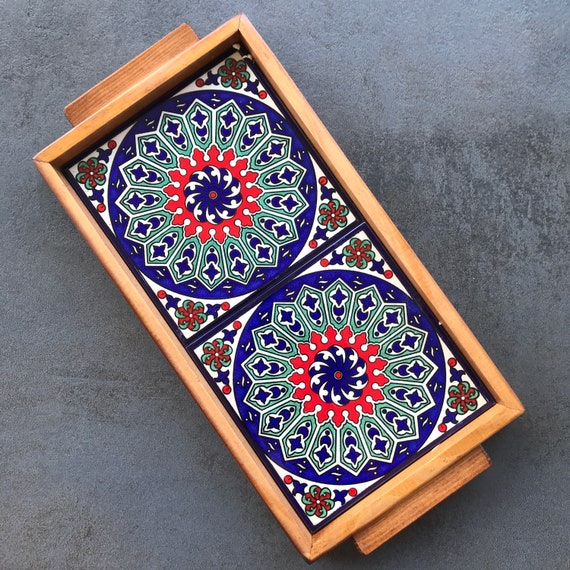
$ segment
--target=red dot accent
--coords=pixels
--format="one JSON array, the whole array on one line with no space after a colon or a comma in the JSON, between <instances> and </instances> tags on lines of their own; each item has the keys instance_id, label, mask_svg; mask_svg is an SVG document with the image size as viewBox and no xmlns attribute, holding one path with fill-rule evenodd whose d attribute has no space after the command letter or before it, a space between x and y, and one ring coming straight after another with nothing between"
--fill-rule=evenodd
<instances>
[{"instance_id":1,"label":"red dot accent","mask_svg":"<svg viewBox=\"0 0 570 570\"><path fill-rule=\"evenodd\" d=\"M393 276L393 272L391 270L387 270L384 272L384 276L388 279L392 278Z\"/></svg>"},{"instance_id":2,"label":"red dot accent","mask_svg":"<svg viewBox=\"0 0 570 570\"><path fill-rule=\"evenodd\" d=\"M265 91L261 91L259 92L259 96L261 99L265 99L267 97L267 93Z\"/></svg>"},{"instance_id":3,"label":"red dot accent","mask_svg":"<svg viewBox=\"0 0 570 570\"><path fill-rule=\"evenodd\" d=\"M284 478L284 482L287 484L291 484L293 481L293 479L291 475L286 475Z\"/></svg>"},{"instance_id":4,"label":"red dot accent","mask_svg":"<svg viewBox=\"0 0 570 570\"><path fill-rule=\"evenodd\" d=\"M442 433L447 431L447 427L444 422L438 426L439 431L442 432Z\"/></svg>"},{"instance_id":5,"label":"red dot accent","mask_svg":"<svg viewBox=\"0 0 570 570\"><path fill-rule=\"evenodd\" d=\"M226 311L230 308L230 304L227 302L223 302L221 305L222 310Z\"/></svg>"},{"instance_id":6,"label":"red dot accent","mask_svg":"<svg viewBox=\"0 0 570 570\"><path fill-rule=\"evenodd\" d=\"M106 208L107 207L103 204L98 204L97 209L100 213L105 212Z\"/></svg>"},{"instance_id":7,"label":"red dot accent","mask_svg":"<svg viewBox=\"0 0 570 570\"><path fill-rule=\"evenodd\" d=\"M222 392L227 395L231 393L231 387L227 385L224 385L222 389Z\"/></svg>"},{"instance_id":8,"label":"red dot accent","mask_svg":"<svg viewBox=\"0 0 570 570\"><path fill-rule=\"evenodd\" d=\"M311 240L309 243L309 246L314 249L315 248L317 247L317 242L315 240Z\"/></svg>"},{"instance_id":9,"label":"red dot accent","mask_svg":"<svg viewBox=\"0 0 570 570\"><path fill-rule=\"evenodd\" d=\"M160 299L164 299L166 296L167 295L165 291L163 290L159 290L157 294L157 295Z\"/></svg>"},{"instance_id":10,"label":"red dot accent","mask_svg":"<svg viewBox=\"0 0 570 570\"><path fill-rule=\"evenodd\" d=\"M202 87L204 84L204 80L200 78L196 80L196 83L197 87Z\"/></svg>"},{"instance_id":11,"label":"red dot accent","mask_svg":"<svg viewBox=\"0 0 570 570\"><path fill-rule=\"evenodd\" d=\"M351 488L348 490L348 494L353 497L357 495L357 490L355 488Z\"/></svg>"},{"instance_id":12,"label":"red dot accent","mask_svg":"<svg viewBox=\"0 0 570 570\"><path fill-rule=\"evenodd\" d=\"M448 365L451 367L455 367L457 363L457 360L454 358L450 358L448 361Z\"/></svg>"},{"instance_id":13,"label":"red dot accent","mask_svg":"<svg viewBox=\"0 0 570 570\"><path fill-rule=\"evenodd\" d=\"M238 330L240 329L242 325L240 321L235 321L233 324L233 328L236 330Z\"/></svg>"},{"instance_id":14,"label":"red dot accent","mask_svg":"<svg viewBox=\"0 0 570 570\"><path fill-rule=\"evenodd\" d=\"M329 265L329 261L326 259L321 259L320 264L323 267L327 267Z\"/></svg>"},{"instance_id":15,"label":"red dot accent","mask_svg":"<svg viewBox=\"0 0 570 570\"><path fill-rule=\"evenodd\" d=\"M319 178L319 184L322 185L326 185L328 181L328 179L327 178L323 176L324 177Z\"/></svg>"},{"instance_id":16,"label":"red dot accent","mask_svg":"<svg viewBox=\"0 0 570 570\"><path fill-rule=\"evenodd\" d=\"M110 140L107 144L109 149L114 149L117 145L116 141L112 140Z\"/></svg>"}]
</instances>

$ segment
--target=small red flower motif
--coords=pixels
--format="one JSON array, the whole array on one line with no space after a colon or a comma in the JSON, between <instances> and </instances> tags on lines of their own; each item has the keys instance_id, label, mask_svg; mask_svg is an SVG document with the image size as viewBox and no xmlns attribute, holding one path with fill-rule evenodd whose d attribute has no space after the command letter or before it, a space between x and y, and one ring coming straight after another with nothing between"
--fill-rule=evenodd
<instances>
[{"instance_id":1,"label":"small red flower motif","mask_svg":"<svg viewBox=\"0 0 570 570\"><path fill-rule=\"evenodd\" d=\"M216 339L211 342L208 342L203 345L203 351L204 353L201 358L202 362L208 366L214 371L217 371L230 364L231 360L230 356L232 352L232 349L230 345L226 344L220 339Z\"/></svg>"},{"instance_id":2,"label":"small red flower motif","mask_svg":"<svg viewBox=\"0 0 570 570\"><path fill-rule=\"evenodd\" d=\"M367 267L368 263L374 259L375 254L372 250L372 243L368 240L362 240L358 238L352 238L347 246L344 248L343 252L346 257L346 262L349 267L356 267L359 269L363 269Z\"/></svg>"},{"instance_id":3,"label":"small red flower motif","mask_svg":"<svg viewBox=\"0 0 570 570\"><path fill-rule=\"evenodd\" d=\"M78 162L78 173L76 176L76 180L81 184L85 185L86 188L92 190L99 184L103 184L106 179L105 174L107 171L107 167L103 162L99 162L94 156L85 161Z\"/></svg>"},{"instance_id":4,"label":"small red flower motif","mask_svg":"<svg viewBox=\"0 0 570 570\"><path fill-rule=\"evenodd\" d=\"M310 516L316 516L320 518L325 518L328 512L334 507L335 501L332 499L331 492L328 488L322 488L317 485L312 485L309 489L302 497L302 502L306 505L305 508L306 513Z\"/></svg>"},{"instance_id":5,"label":"small red flower motif","mask_svg":"<svg viewBox=\"0 0 570 570\"><path fill-rule=\"evenodd\" d=\"M232 58L228 58L222 66L218 69L218 73L221 79L221 82L224 87L230 87L234 89L240 89L243 83L249 80L250 76L247 70L247 66L244 60L237 61Z\"/></svg>"},{"instance_id":6,"label":"small red flower motif","mask_svg":"<svg viewBox=\"0 0 570 570\"><path fill-rule=\"evenodd\" d=\"M456 410L458 414L462 415L477 408L477 399L479 396L479 391L473 387L466 381L462 381L455 386L450 387L448 393L449 397L447 403L450 407Z\"/></svg>"},{"instance_id":7,"label":"small red flower motif","mask_svg":"<svg viewBox=\"0 0 570 570\"><path fill-rule=\"evenodd\" d=\"M184 330L187 329L194 331L198 330L205 320L204 309L204 305L199 302L195 302L187 299L182 305L177 308L175 314L178 319L178 324L180 328Z\"/></svg>"},{"instance_id":8,"label":"small red flower motif","mask_svg":"<svg viewBox=\"0 0 570 570\"><path fill-rule=\"evenodd\" d=\"M346 225L347 221L348 208L340 203L340 201L336 199L331 199L325 204L320 204L318 222L322 225L326 227L330 232Z\"/></svg>"}]
</instances>

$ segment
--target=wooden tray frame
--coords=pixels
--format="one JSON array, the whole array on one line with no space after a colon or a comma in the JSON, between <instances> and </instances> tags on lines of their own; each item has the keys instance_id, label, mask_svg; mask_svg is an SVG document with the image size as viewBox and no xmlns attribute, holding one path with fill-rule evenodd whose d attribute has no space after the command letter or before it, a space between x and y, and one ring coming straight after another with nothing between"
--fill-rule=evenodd
<instances>
[{"instance_id":1,"label":"wooden tray frame","mask_svg":"<svg viewBox=\"0 0 570 570\"><path fill-rule=\"evenodd\" d=\"M74 128L37 155L34 163L104 266L261 496L305 559L312 561L352 535L363 554L370 552L488 467L491 463L479 444L524 412L522 405L479 343L364 183L285 71L246 17L239 14L200 41L189 26L184 24L65 108L65 112ZM497 403L463 427L314 534L310 533L259 459L197 368L179 340L63 175L63 165L165 94L239 41L248 49L284 105L385 246L490 392Z\"/></svg>"}]
</instances>

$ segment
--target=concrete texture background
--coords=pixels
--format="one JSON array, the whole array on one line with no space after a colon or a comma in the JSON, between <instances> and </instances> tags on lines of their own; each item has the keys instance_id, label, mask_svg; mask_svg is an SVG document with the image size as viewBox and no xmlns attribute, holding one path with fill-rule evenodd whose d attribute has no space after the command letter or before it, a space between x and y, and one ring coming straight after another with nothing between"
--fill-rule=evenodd
<instances>
[{"instance_id":1,"label":"concrete texture background","mask_svg":"<svg viewBox=\"0 0 570 570\"><path fill-rule=\"evenodd\" d=\"M2 291L0 363L0 569L306 568L304 564L31 164L31 156L69 129L62 107L185 20L202 37L241 10L249 16L373 191L483 344L527 407L527 414L487 442L492 468L369 557L362 557L349 541L313 565L318 569L358 568L411 569L438 568L569 569L569 338L570 10L567 1L489 0L471 3L448 0L420 2L263 1L96 1L0 0L0 129L5 139L0 148L0 286Z\"/></svg>"}]
</instances>

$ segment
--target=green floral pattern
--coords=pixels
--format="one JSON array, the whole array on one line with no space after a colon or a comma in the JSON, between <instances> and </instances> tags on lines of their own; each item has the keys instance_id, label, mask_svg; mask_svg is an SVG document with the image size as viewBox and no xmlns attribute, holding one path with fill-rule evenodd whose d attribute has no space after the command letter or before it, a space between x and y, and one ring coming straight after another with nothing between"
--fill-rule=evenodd
<instances>
[{"instance_id":1,"label":"green floral pattern","mask_svg":"<svg viewBox=\"0 0 570 570\"><path fill-rule=\"evenodd\" d=\"M312 485L307 492L303 495L301 500L305 506L306 513L310 516L316 516L320 518L325 518L327 514L335 505L330 489L316 485Z\"/></svg>"},{"instance_id":2,"label":"green floral pattern","mask_svg":"<svg viewBox=\"0 0 570 570\"><path fill-rule=\"evenodd\" d=\"M228 58L222 66L218 70L218 74L220 77L221 82L224 87L229 87L233 89L240 89L244 83L248 81L250 77L250 75L248 71L246 62L242 60L236 60L232 58Z\"/></svg>"},{"instance_id":3,"label":"green floral pattern","mask_svg":"<svg viewBox=\"0 0 570 570\"><path fill-rule=\"evenodd\" d=\"M347 216L349 212L348 208L337 199L330 199L327 203L321 205L319 209L319 214L318 221L321 225L325 226L328 231L334 231L347 225Z\"/></svg>"},{"instance_id":4,"label":"green floral pattern","mask_svg":"<svg viewBox=\"0 0 570 570\"><path fill-rule=\"evenodd\" d=\"M203 349L204 353L201 358L202 362L208 366L211 370L216 371L220 370L223 367L227 367L231 362L230 356L232 353L232 349L230 345L224 343L222 339L216 339L211 342L204 343Z\"/></svg>"},{"instance_id":5,"label":"green floral pattern","mask_svg":"<svg viewBox=\"0 0 570 570\"><path fill-rule=\"evenodd\" d=\"M103 185L106 180L107 167L103 162L99 161L93 156L85 161L80 161L78 164L78 174L76 175L76 179L80 184L84 185L87 189L92 190L99 185Z\"/></svg>"},{"instance_id":6,"label":"green floral pattern","mask_svg":"<svg viewBox=\"0 0 570 570\"><path fill-rule=\"evenodd\" d=\"M465 414L478 408L477 399L479 396L479 391L472 386L466 381L462 381L455 385L450 387L448 393L449 397L447 401L448 405L461 415Z\"/></svg>"},{"instance_id":7,"label":"green floral pattern","mask_svg":"<svg viewBox=\"0 0 570 570\"><path fill-rule=\"evenodd\" d=\"M188 329L193 331L197 331L205 321L204 306L202 303L189 300L185 300L182 305L177 308L175 315L178 319L178 325L183 330Z\"/></svg>"}]
</instances>

